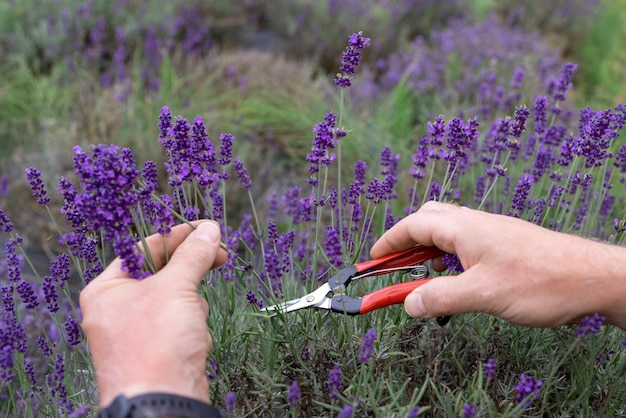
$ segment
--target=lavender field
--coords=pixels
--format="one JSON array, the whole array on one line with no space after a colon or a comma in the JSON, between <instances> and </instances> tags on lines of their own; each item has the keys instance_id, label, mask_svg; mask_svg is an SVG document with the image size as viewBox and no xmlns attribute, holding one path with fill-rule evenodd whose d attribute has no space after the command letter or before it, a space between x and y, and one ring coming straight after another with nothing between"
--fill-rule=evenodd
<instances>
[{"instance_id":1,"label":"lavender field","mask_svg":"<svg viewBox=\"0 0 626 418\"><path fill-rule=\"evenodd\" d=\"M211 399L232 417L475 417L566 416L617 417L626 415L626 334L595 314L576 324L550 329L520 327L486 314L455 315L447 326L407 316L401 304L356 317L308 309L270 318L261 308L303 295L320 285L342 266L367 259L371 245L388 229L430 199L519 218L549 229L624 246L626 237L626 0L359 0L181 0L144 2L131 0L1 0L0 11L0 239L5 253L0 259L0 415L11 417L96 417L99 397L92 362L80 324L79 292L117 256L124 257L126 269L139 280L151 275L136 247L148 234L168 232L174 225L202 218L217 219L230 257L224 265L208 273L199 289L210 305L208 324L215 344L206 363ZM405 279L397 273L358 282L351 291L361 295ZM463 270L450 256L448 274Z\"/></svg>"}]
</instances>

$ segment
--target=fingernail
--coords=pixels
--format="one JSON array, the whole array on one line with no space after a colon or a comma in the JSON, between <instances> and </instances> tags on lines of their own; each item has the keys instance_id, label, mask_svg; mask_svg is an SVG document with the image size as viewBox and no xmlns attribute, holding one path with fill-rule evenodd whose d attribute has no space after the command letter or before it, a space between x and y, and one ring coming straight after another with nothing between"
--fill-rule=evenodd
<instances>
[{"instance_id":1,"label":"fingernail","mask_svg":"<svg viewBox=\"0 0 626 418\"><path fill-rule=\"evenodd\" d=\"M218 242L220 238L221 232L217 224L213 222L204 222L199 224L193 233L194 236L198 238L206 241L212 243Z\"/></svg>"},{"instance_id":2,"label":"fingernail","mask_svg":"<svg viewBox=\"0 0 626 418\"><path fill-rule=\"evenodd\" d=\"M422 295L419 293L410 293L405 299L405 309L410 316L417 317L424 317L428 315L424 305Z\"/></svg>"}]
</instances>

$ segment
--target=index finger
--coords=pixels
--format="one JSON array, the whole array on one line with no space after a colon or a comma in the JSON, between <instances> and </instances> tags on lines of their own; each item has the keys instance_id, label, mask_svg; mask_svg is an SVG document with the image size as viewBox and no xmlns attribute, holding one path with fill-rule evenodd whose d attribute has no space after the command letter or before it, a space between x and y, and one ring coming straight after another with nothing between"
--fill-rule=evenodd
<instances>
[{"instance_id":1,"label":"index finger","mask_svg":"<svg viewBox=\"0 0 626 418\"><path fill-rule=\"evenodd\" d=\"M450 204L429 201L416 212L401 220L382 235L369 251L372 258L377 258L393 252L405 250L417 244L428 246L435 246L448 253L456 253L454 244L459 222L459 216L465 208Z\"/></svg>"}]
</instances>

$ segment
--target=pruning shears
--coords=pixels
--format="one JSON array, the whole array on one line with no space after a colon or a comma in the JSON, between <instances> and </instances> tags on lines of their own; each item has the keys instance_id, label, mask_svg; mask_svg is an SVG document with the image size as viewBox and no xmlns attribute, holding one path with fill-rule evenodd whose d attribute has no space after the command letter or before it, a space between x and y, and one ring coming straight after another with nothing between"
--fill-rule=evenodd
<instances>
[{"instance_id":1,"label":"pruning shears","mask_svg":"<svg viewBox=\"0 0 626 418\"><path fill-rule=\"evenodd\" d=\"M416 288L434 279L428 277L430 269L422 263L447 254L435 247L417 245L407 250L389 254L383 257L350 265L342 268L324 284L309 294L283 303L263 308L262 311L275 315L279 313L286 313L308 308L316 308L349 315L359 315L396 304L403 303L406 296ZM353 282L366 277L375 276L391 273L399 271L408 272L414 280L393 285L383 288L361 297L351 297L345 294L347 287ZM450 317L438 317L437 322L443 326L449 321Z\"/></svg>"}]
</instances>

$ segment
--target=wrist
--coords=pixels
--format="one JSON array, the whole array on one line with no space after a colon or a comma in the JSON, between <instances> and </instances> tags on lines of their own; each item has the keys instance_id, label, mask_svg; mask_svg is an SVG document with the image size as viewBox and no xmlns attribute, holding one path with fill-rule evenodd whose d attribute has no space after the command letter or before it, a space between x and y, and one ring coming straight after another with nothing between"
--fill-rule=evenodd
<instances>
[{"instance_id":1,"label":"wrist","mask_svg":"<svg viewBox=\"0 0 626 418\"><path fill-rule=\"evenodd\" d=\"M159 417L164 418L168 417L189 418L223 418L226 416L223 411L207 403L186 397L167 393L148 393L132 397L119 396L107 407L100 410L98 414L98 418L154 418Z\"/></svg>"},{"instance_id":2,"label":"wrist","mask_svg":"<svg viewBox=\"0 0 626 418\"><path fill-rule=\"evenodd\" d=\"M111 404L116 397L122 395L128 398L154 392L169 393L194 399L203 402L210 403L208 382L203 373L195 376L179 376L177 370L151 369L144 369L135 374L131 368L122 368L112 367L105 370L97 370L98 389L100 397L99 405L104 406Z\"/></svg>"}]
</instances>

